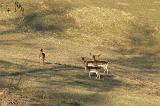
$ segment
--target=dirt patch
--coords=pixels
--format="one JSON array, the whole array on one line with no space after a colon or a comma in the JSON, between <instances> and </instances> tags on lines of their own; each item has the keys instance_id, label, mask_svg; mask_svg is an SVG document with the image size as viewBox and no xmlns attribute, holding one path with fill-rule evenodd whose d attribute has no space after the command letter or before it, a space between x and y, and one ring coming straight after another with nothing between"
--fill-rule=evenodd
<instances>
[{"instance_id":1,"label":"dirt patch","mask_svg":"<svg viewBox=\"0 0 160 106\"><path fill-rule=\"evenodd\" d=\"M0 97L1 95L0 102L0 106L30 106L32 102L31 101L28 97L24 97L20 95L18 95L11 93L7 90L4 90L0 92Z\"/></svg>"}]
</instances>

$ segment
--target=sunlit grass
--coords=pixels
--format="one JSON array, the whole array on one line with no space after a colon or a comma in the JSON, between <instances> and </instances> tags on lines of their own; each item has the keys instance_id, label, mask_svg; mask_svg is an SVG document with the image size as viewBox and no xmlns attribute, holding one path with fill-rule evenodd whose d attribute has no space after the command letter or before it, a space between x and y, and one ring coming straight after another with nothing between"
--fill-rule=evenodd
<instances>
[{"instance_id":1,"label":"sunlit grass","mask_svg":"<svg viewBox=\"0 0 160 106\"><path fill-rule=\"evenodd\" d=\"M6 13L4 8L0 10L1 14L0 15L0 94L6 87L12 94L25 96L40 105L51 106L130 106L159 106L160 102L160 71L159 73L160 65L160 57L159 53L160 49L159 42L160 44L159 29L159 16L158 12L159 8L159 2L155 0L142 0L140 1L130 0L55 0L22 0L20 1L25 8L25 14L23 18L20 14L12 11L10 13ZM91 80L90 78L89 80L88 73L84 71L80 56L84 56L91 58L90 53L97 54L101 54L101 59L111 61L109 68L109 75L102 74L102 80L96 80L94 74ZM40 48L44 48L46 55L46 64L44 65L40 64L38 56ZM1 0L6 3L12 0Z\"/></svg>"}]
</instances>

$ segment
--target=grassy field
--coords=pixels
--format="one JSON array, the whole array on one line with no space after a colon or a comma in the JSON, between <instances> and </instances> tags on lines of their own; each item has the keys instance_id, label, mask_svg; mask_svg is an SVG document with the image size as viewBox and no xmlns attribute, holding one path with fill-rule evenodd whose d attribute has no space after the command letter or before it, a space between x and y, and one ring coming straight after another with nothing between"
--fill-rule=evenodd
<instances>
[{"instance_id":1,"label":"grassy field","mask_svg":"<svg viewBox=\"0 0 160 106\"><path fill-rule=\"evenodd\" d=\"M23 17L19 11L14 12L14 5L12 0L1 0L0 3L4 3L0 8L0 106L81 106L160 106L160 32L160 21L159 17L160 3L158 0L19 0L25 10ZM109 66L109 75L102 73L102 77L101 80L96 80L94 76L91 80L88 76L88 73L84 71L83 65L80 57L83 56L91 58L90 53L95 54L101 54L100 59L107 60L111 62ZM46 64L44 65L40 64L38 56L40 48L44 48L46 55ZM5 4L8 4L11 10L8 14L6 10ZM4 91L8 92L6 97Z\"/></svg>"}]
</instances>

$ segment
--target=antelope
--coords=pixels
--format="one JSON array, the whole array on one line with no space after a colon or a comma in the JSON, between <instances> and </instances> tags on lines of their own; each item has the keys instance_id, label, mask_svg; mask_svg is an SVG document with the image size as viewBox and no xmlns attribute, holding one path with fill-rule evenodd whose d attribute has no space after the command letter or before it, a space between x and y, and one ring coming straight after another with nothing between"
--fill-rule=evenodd
<instances>
[{"instance_id":1,"label":"antelope","mask_svg":"<svg viewBox=\"0 0 160 106\"><path fill-rule=\"evenodd\" d=\"M96 79L100 79L100 73L98 69L98 67L94 67L94 68L89 69L89 78L91 78L91 73L96 73Z\"/></svg>"},{"instance_id":2,"label":"antelope","mask_svg":"<svg viewBox=\"0 0 160 106\"><path fill-rule=\"evenodd\" d=\"M40 50L39 56L40 62L41 64L41 60L44 65L45 58L45 54L42 48Z\"/></svg>"},{"instance_id":3,"label":"antelope","mask_svg":"<svg viewBox=\"0 0 160 106\"><path fill-rule=\"evenodd\" d=\"M15 13L17 10L18 7L19 9L19 2L17 1L16 0L14 4L15 6Z\"/></svg>"},{"instance_id":4,"label":"antelope","mask_svg":"<svg viewBox=\"0 0 160 106\"><path fill-rule=\"evenodd\" d=\"M87 71L88 69L89 73L89 78L91 78L91 73L96 73L96 79L100 79L100 71L98 69L100 68L98 67L94 64L94 61L88 61L84 59L86 58L82 57L81 58L85 66L85 71Z\"/></svg>"},{"instance_id":5,"label":"antelope","mask_svg":"<svg viewBox=\"0 0 160 106\"><path fill-rule=\"evenodd\" d=\"M21 6L20 10L22 14L23 16L24 14L24 8L22 7Z\"/></svg>"},{"instance_id":6,"label":"antelope","mask_svg":"<svg viewBox=\"0 0 160 106\"><path fill-rule=\"evenodd\" d=\"M21 10L20 11L22 14L23 16L24 12L24 9L21 4L17 1L15 1L14 5L15 3L15 13L17 10L17 8Z\"/></svg>"},{"instance_id":7,"label":"antelope","mask_svg":"<svg viewBox=\"0 0 160 106\"><path fill-rule=\"evenodd\" d=\"M101 61L96 59L96 55L92 55L94 56L92 56L93 60L98 67L102 67L104 70L104 74L107 70L107 74L108 74L108 70L109 72L108 67L109 62L105 61ZM99 57L101 55L97 55Z\"/></svg>"},{"instance_id":8,"label":"antelope","mask_svg":"<svg viewBox=\"0 0 160 106\"><path fill-rule=\"evenodd\" d=\"M96 59L96 55L94 55L92 56L93 60L88 61L84 59L86 58L81 56L81 58L85 66L85 70L87 70L87 66L88 68L89 66L102 68L104 71L105 74L107 71L107 75L109 71L108 68L108 66L109 62L105 61L100 61Z\"/></svg>"},{"instance_id":9,"label":"antelope","mask_svg":"<svg viewBox=\"0 0 160 106\"><path fill-rule=\"evenodd\" d=\"M85 71L87 71L87 68L90 67L95 67L96 65L95 66L94 61L88 61L85 59L86 58L81 56L81 58L85 66Z\"/></svg>"}]
</instances>

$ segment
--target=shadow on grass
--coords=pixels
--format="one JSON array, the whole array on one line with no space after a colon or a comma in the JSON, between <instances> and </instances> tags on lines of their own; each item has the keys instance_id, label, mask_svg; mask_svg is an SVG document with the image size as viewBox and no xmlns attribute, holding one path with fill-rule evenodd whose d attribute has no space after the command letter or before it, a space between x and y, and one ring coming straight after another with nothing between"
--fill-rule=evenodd
<instances>
[{"instance_id":1,"label":"shadow on grass","mask_svg":"<svg viewBox=\"0 0 160 106\"><path fill-rule=\"evenodd\" d=\"M14 69L18 71L25 70L28 68L26 66L14 63L3 60L0 60L0 65L2 68L0 71L0 77L5 76L11 76L9 74L13 73L10 71L10 69L14 70Z\"/></svg>"},{"instance_id":2,"label":"shadow on grass","mask_svg":"<svg viewBox=\"0 0 160 106\"><path fill-rule=\"evenodd\" d=\"M0 35L13 34L18 32L18 29L12 29L10 30L0 31Z\"/></svg>"},{"instance_id":3,"label":"shadow on grass","mask_svg":"<svg viewBox=\"0 0 160 106\"><path fill-rule=\"evenodd\" d=\"M106 99L102 97L102 96L95 93L90 94L80 93L75 93L62 91L60 92L61 91L56 91L50 90L50 91L46 93L47 92L43 92L45 91L41 89L40 91L37 91L35 96L41 99L48 100L46 99L51 99L55 101L52 103L48 103L47 105L47 101L41 103L41 104L45 104L45 106L52 106L54 104L55 106L59 106L57 105L62 106L85 106L85 104L87 104L91 106L95 105L96 103L96 105L101 104L101 102L105 100ZM43 97L45 98L42 98Z\"/></svg>"},{"instance_id":4,"label":"shadow on grass","mask_svg":"<svg viewBox=\"0 0 160 106\"><path fill-rule=\"evenodd\" d=\"M6 61L2 60L0 60L0 64L3 65L8 65L9 66L14 64L11 62Z\"/></svg>"},{"instance_id":5,"label":"shadow on grass","mask_svg":"<svg viewBox=\"0 0 160 106\"><path fill-rule=\"evenodd\" d=\"M151 82L156 84L158 80L156 79L159 79L160 72L159 67L160 69L160 60L159 62L160 57L156 55L140 55L136 56L133 56L129 58L121 58L114 60L113 61L114 64L113 65L110 69L114 71L112 73L115 75L133 80L137 81L138 79L141 83L140 85L138 84L139 85L134 85L128 88L138 88L136 87L142 88L143 86L148 87L146 83L147 82Z\"/></svg>"},{"instance_id":6,"label":"shadow on grass","mask_svg":"<svg viewBox=\"0 0 160 106\"><path fill-rule=\"evenodd\" d=\"M5 78L1 76L6 75L7 75L11 72L7 72L8 68L10 68L8 69L15 67L19 69L17 70L21 69L25 69L26 68L22 65L20 65L6 61L2 60L0 60L0 66L4 68L5 69L1 69L0 72L0 79L1 85L0 83L0 88L6 88L6 87L10 89L13 88L18 90L18 86L21 79L21 76L6 76ZM18 80L18 82L16 83L12 83L15 81ZM4 80L6 79L10 81L8 81Z\"/></svg>"},{"instance_id":7,"label":"shadow on grass","mask_svg":"<svg viewBox=\"0 0 160 106\"><path fill-rule=\"evenodd\" d=\"M13 25L17 26L13 29L6 30L4 31L0 31L0 35L4 35L8 34L21 32L26 30L30 31L39 32L50 32L59 33L63 32L70 27L74 26L74 19L73 19L66 14L71 10L71 5L67 3L61 3L63 4L59 5L60 6L59 8L56 4L52 4L52 5L49 10L40 10L42 9L37 10L37 8L41 8L37 6L36 7L34 6L30 9L32 10L27 10L28 14L27 12L24 17L18 17L14 19L2 20L0 21L0 25ZM38 11L33 11L36 10Z\"/></svg>"},{"instance_id":8,"label":"shadow on grass","mask_svg":"<svg viewBox=\"0 0 160 106\"><path fill-rule=\"evenodd\" d=\"M128 84L127 84L119 80L115 79L113 75L108 76L104 74L101 80L97 80L93 78L89 80L88 73L84 72L84 70L82 67L71 65L64 64L60 64L56 63L52 67L48 68L37 69L33 69L22 71L10 73L1 74L0 77L3 78L13 77L14 78L19 77L16 81L17 83L13 85L9 85L12 86L12 87L16 85L16 87L14 87L14 91L16 89L17 90L22 89L21 87L21 83L25 82L27 80L33 79L33 78L37 80L33 80L40 85L38 86L32 86L33 91L29 91L30 88L28 86L24 88L23 86L23 91L30 93L31 93L33 98L34 98L44 106L51 106L55 105L66 106L83 106L87 105L91 106L96 104L97 106L101 104L103 100L104 102L106 98L104 98L99 94L96 92L108 92L115 88L118 88L124 86L133 86ZM89 93L77 93L79 92L78 88L83 88L84 91ZM71 92L64 89L66 87L71 88L76 91ZM64 79L60 80L55 79L59 77ZM9 62L1 61L5 64L9 64L7 63ZM12 64L13 63L9 63L11 66Z\"/></svg>"},{"instance_id":9,"label":"shadow on grass","mask_svg":"<svg viewBox=\"0 0 160 106\"><path fill-rule=\"evenodd\" d=\"M16 43L14 42L18 42L18 40L0 40L0 45L12 45Z\"/></svg>"},{"instance_id":10,"label":"shadow on grass","mask_svg":"<svg viewBox=\"0 0 160 106\"><path fill-rule=\"evenodd\" d=\"M82 67L70 65L62 64L57 64L54 66L49 68L35 69L30 69L28 70L15 72L11 73L12 72L8 73L6 72L0 75L1 77L16 76L28 76L35 77L39 76L43 77L44 76L49 77L53 75L60 76L66 78L66 80L62 82L65 82L65 85L73 85L73 86L77 84L80 86L83 86L87 88L91 87L95 87L100 89L101 90L105 89L105 88L109 90L112 87L108 88L106 87L109 87L111 83L114 86L120 86L124 84L120 81L114 79L114 76L110 76L102 75L102 79L100 80L96 80L95 78L89 79L88 74L88 72L84 72L84 68ZM48 83L53 84L57 83L57 84L60 82L52 81L54 82L50 81L52 82L45 82ZM76 74L71 72L79 72ZM107 83L104 82L107 81ZM62 86L64 86L63 84Z\"/></svg>"},{"instance_id":11,"label":"shadow on grass","mask_svg":"<svg viewBox=\"0 0 160 106\"><path fill-rule=\"evenodd\" d=\"M138 69L142 71L142 72L153 73L155 72L153 70L159 69L160 67L160 57L155 55L149 55L146 54L142 55L134 56L130 58L120 58L112 61L115 63L120 65L129 67Z\"/></svg>"},{"instance_id":12,"label":"shadow on grass","mask_svg":"<svg viewBox=\"0 0 160 106\"><path fill-rule=\"evenodd\" d=\"M72 22L73 24L73 20L71 18L67 18L65 15L61 16L61 15L59 16L53 15L56 14L50 11L47 12L42 14L43 13L32 13L26 16L25 16L24 20L24 24L28 26L28 28L29 28L35 31L43 31L41 32L45 31L58 32L64 32L65 28L66 30L68 26L69 28ZM51 21L49 22L48 23L43 20L43 18L48 16L50 15L53 17L47 20L46 18L47 21Z\"/></svg>"},{"instance_id":13,"label":"shadow on grass","mask_svg":"<svg viewBox=\"0 0 160 106\"><path fill-rule=\"evenodd\" d=\"M25 71L20 71L11 73L11 72L0 73L2 74L0 76L14 76L25 75L37 73L45 73L49 72L64 71L73 70L80 69L84 69L82 67L69 65L63 64L59 64L50 68L42 69L44 68L40 69L28 69L27 71L27 67ZM8 67L15 65L18 67L20 67L24 68L24 66L20 65L5 61L1 60L0 63ZM49 62L46 64L51 64L53 63L49 63ZM29 61L32 62L36 62L34 61ZM26 61L28 61L27 59ZM37 61L36 63L38 63Z\"/></svg>"},{"instance_id":14,"label":"shadow on grass","mask_svg":"<svg viewBox=\"0 0 160 106\"><path fill-rule=\"evenodd\" d=\"M117 88L126 85L124 86L128 85L118 80L114 79L114 76L109 76L103 75L102 79L100 80L93 79L89 79L88 74L83 71L84 69L80 67L70 65L62 64L56 64L56 66L51 67L53 68L44 69L40 69L29 71L25 73L21 74L21 75L25 75L30 78L32 77L38 79L37 82L38 83L43 86L39 86L31 89L36 89L35 90L34 93L35 94L31 95L37 99L37 101L41 101L41 104L44 104L44 106L52 106L53 104L63 106L85 106L87 103L89 106L96 105L94 104L98 105L102 104L102 101L105 101L105 98L104 98L99 94L96 92L108 92L112 90L113 88ZM79 87L84 89L88 92L94 92L92 93L83 93L83 89L81 93L77 93L80 91L78 89ZM67 87L71 88L70 87L74 90L76 90L75 92L73 91L74 92L66 91L64 88ZM63 78L63 80L57 80L55 79L59 77ZM46 102L49 100L53 100L55 102ZM27 89L29 89L31 88L26 88L23 90ZM57 90L58 88L58 92Z\"/></svg>"}]
</instances>

